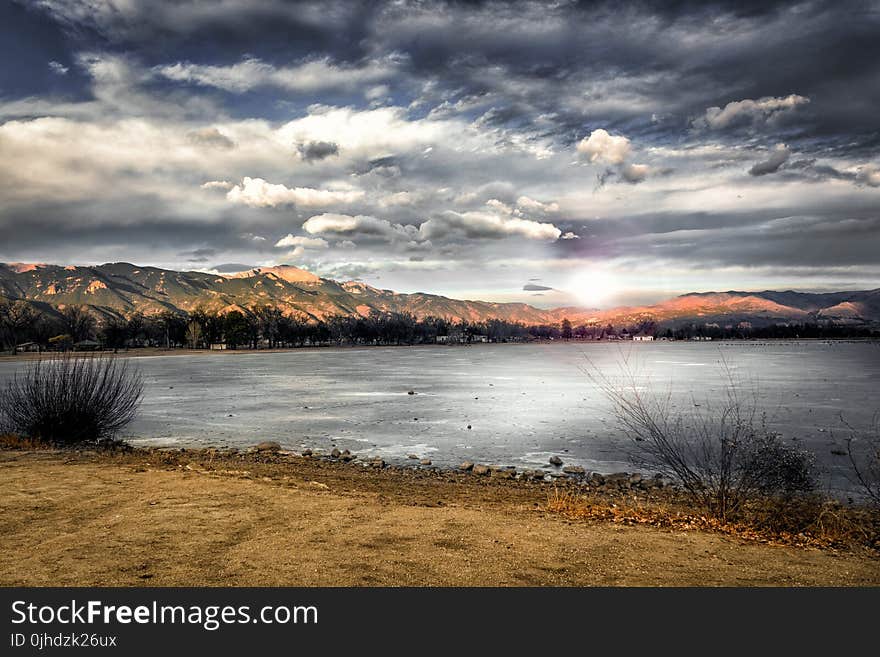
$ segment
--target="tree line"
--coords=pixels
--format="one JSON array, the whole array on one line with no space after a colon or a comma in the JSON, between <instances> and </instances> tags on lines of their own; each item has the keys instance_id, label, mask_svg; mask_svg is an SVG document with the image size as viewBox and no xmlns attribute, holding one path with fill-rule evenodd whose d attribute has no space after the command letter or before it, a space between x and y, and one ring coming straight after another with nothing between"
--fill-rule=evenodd
<instances>
[{"instance_id":1,"label":"tree line","mask_svg":"<svg viewBox=\"0 0 880 657\"><path fill-rule=\"evenodd\" d=\"M283 348L322 345L405 345L433 343L443 341L467 343L477 341L503 342L537 340L593 340L624 339L632 335L647 335L674 340L708 337L715 339L784 338L827 338L880 337L880 329L865 327L812 324L808 323L751 327L722 328L716 325L692 324L671 328L661 327L649 319L618 327L611 325L574 325L567 318L558 324L528 325L496 319L479 322L458 321L432 316L419 318L412 314L374 310L367 316L335 316L319 319L300 313L290 314L273 305L257 305L224 313L198 308L188 313L168 311L150 315L135 313L128 317L106 316L99 321L88 307L71 305L52 313L41 312L24 301L0 301L0 340L5 351L13 351L21 345L30 343L42 350L66 351L91 340L104 348L115 349L143 346L199 349L219 345L229 349Z\"/></svg>"}]
</instances>

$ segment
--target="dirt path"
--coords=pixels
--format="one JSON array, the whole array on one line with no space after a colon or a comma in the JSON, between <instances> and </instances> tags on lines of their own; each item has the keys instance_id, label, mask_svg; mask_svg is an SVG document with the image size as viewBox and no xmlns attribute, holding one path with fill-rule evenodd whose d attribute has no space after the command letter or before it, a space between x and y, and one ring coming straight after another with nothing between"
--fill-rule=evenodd
<instances>
[{"instance_id":1,"label":"dirt path","mask_svg":"<svg viewBox=\"0 0 880 657\"><path fill-rule=\"evenodd\" d=\"M249 465L247 470L231 470L228 463L211 473L195 465L160 463L155 454L143 453L118 457L0 450L0 585L290 585L368 586L373 585L726 585L880 585L880 563L869 555L747 543L717 534L570 521L541 511L547 491L506 482L463 482L308 462L277 467Z\"/></svg>"}]
</instances>

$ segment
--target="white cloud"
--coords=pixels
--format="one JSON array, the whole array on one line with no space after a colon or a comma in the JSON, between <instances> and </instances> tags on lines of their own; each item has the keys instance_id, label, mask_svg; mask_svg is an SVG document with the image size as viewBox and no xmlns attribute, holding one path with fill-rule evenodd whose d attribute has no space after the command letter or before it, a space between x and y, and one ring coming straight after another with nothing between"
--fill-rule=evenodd
<instances>
[{"instance_id":1,"label":"white cloud","mask_svg":"<svg viewBox=\"0 0 880 657\"><path fill-rule=\"evenodd\" d=\"M727 103L723 109L717 106L707 108L705 114L694 122L695 127L707 127L711 129L721 129L745 123L753 123L770 121L780 114L788 112L799 106L810 102L809 98L794 94L784 97L764 97L757 100L747 99Z\"/></svg>"},{"instance_id":2,"label":"white cloud","mask_svg":"<svg viewBox=\"0 0 880 657\"><path fill-rule=\"evenodd\" d=\"M413 205L416 200L416 195L407 191L403 191L386 195L379 199L379 205L384 208L391 207L408 206Z\"/></svg>"},{"instance_id":3,"label":"white cloud","mask_svg":"<svg viewBox=\"0 0 880 657\"><path fill-rule=\"evenodd\" d=\"M233 186L232 182L226 181L207 181L201 185L201 189L212 190L230 190Z\"/></svg>"},{"instance_id":4,"label":"white cloud","mask_svg":"<svg viewBox=\"0 0 880 657\"><path fill-rule=\"evenodd\" d=\"M311 60L287 67L276 67L257 58L247 57L240 62L226 66L201 65L185 62L155 67L154 72L174 81L213 87L236 93L246 92L258 87L273 86L292 91L311 92L328 89L350 89L363 84L371 84L391 76L396 68L392 61L371 61L359 67L345 67L335 64L326 58Z\"/></svg>"},{"instance_id":5,"label":"white cloud","mask_svg":"<svg viewBox=\"0 0 880 657\"><path fill-rule=\"evenodd\" d=\"M48 68L54 73L58 75L66 75L69 71L69 67L65 66L58 62L53 60L48 63Z\"/></svg>"},{"instance_id":6,"label":"white cloud","mask_svg":"<svg viewBox=\"0 0 880 657\"><path fill-rule=\"evenodd\" d=\"M352 203L362 198L365 193L361 190L323 190L301 187L289 188L281 184L272 184L260 178L244 177L241 185L236 185L230 189L226 197L230 202L243 204L252 207L274 207L280 205L291 204L310 207L323 207L338 204Z\"/></svg>"},{"instance_id":7,"label":"white cloud","mask_svg":"<svg viewBox=\"0 0 880 657\"><path fill-rule=\"evenodd\" d=\"M648 165L640 164L628 163L621 166L620 171L621 176L628 182L633 183L637 183L642 181L647 177L651 170L651 169Z\"/></svg>"},{"instance_id":8,"label":"white cloud","mask_svg":"<svg viewBox=\"0 0 880 657\"><path fill-rule=\"evenodd\" d=\"M866 164L860 168L856 176L856 181L871 187L880 187L880 166L873 164Z\"/></svg>"},{"instance_id":9,"label":"white cloud","mask_svg":"<svg viewBox=\"0 0 880 657\"><path fill-rule=\"evenodd\" d=\"M582 238L578 235L570 231L564 233L561 237L562 240L569 240L580 239Z\"/></svg>"},{"instance_id":10,"label":"white cloud","mask_svg":"<svg viewBox=\"0 0 880 657\"><path fill-rule=\"evenodd\" d=\"M578 143L576 149L578 153L589 157L590 162L597 162L615 166L620 177L627 182L636 183L643 181L652 170L648 165L632 163L628 161L632 151L632 146L629 139L621 135L616 136L610 135L605 129L595 129L589 136Z\"/></svg>"},{"instance_id":11,"label":"white cloud","mask_svg":"<svg viewBox=\"0 0 880 657\"><path fill-rule=\"evenodd\" d=\"M577 152L589 157L591 162L604 162L609 164L618 165L623 163L629 155L631 150L631 144L629 139L623 136L613 136L603 129L595 129L588 137L581 140L577 145Z\"/></svg>"},{"instance_id":12,"label":"white cloud","mask_svg":"<svg viewBox=\"0 0 880 657\"><path fill-rule=\"evenodd\" d=\"M331 213L325 213L309 218L301 227L310 234L330 234L351 235L356 234L378 236L391 240L405 240L418 241L420 238L418 226L394 224L386 220L367 215L350 215Z\"/></svg>"},{"instance_id":13,"label":"white cloud","mask_svg":"<svg viewBox=\"0 0 880 657\"><path fill-rule=\"evenodd\" d=\"M555 213L559 211L559 206L556 202L546 203L539 201L523 195L518 198L516 202L517 206L525 212Z\"/></svg>"},{"instance_id":14,"label":"white cloud","mask_svg":"<svg viewBox=\"0 0 880 657\"><path fill-rule=\"evenodd\" d=\"M277 241L274 246L279 248L284 247L301 247L305 249L324 249L328 247L328 242L322 238L313 238L301 236L296 236L289 234Z\"/></svg>"},{"instance_id":15,"label":"white cloud","mask_svg":"<svg viewBox=\"0 0 880 657\"><path fill-rule=\"evenodd\" d=\"M439 216L429 219L420 226L420 234L423 238L433 240L443 238L458 233L474 238L498 239L513 236L518 236L541 241L556 241L561 235L561 231L551 223L543 223L512 216L505 216L498 212L484 212L480 211L460 213L448 211Z\"/></svg>"}]
</instances>

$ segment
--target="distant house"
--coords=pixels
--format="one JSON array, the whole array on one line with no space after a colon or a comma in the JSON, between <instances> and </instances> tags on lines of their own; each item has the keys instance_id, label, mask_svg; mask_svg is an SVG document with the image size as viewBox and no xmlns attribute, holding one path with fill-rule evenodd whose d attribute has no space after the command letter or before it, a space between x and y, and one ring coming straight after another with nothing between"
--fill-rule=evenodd
<instances>
[{"instance_id":1,"label":"distant house","mask_svg":"<svg viewBox=\"0 0 880 657\"><path fill-rule=\"evenodd\" d=\"M653 341L655 336L651 335L636 335L634 336L633 337L633 341Z\"/></svg>"},{"instance_id":2,"label":"distant house","mask_svg":"<svg viewBox=\"0 0 880 657\"><path fill-rule=\"evenodd\" d=\"M93 340L84 340L74 343L74 351L95 351L101 349L101 343Z\"/></svg>"},{"instance_id":3,"label":"distant house","mask_svg":"<svg viewBox=\"0 0 880 657\"><path fill-rule=\"evenodd\" d=\"M27 342L18 345L14 348L16 352L40 352L40 345L34 342Z\"/></svg>"},{"instance_id":4,"label":"distant house","mask_svg":"<svg viewBox=\"0 0 880 657\"><path fill-rule=\"evenodd\" d=\"M209 349L214 351L225 350L227 349L227 346L225 342L221 342L223 343L211 343Z\"/></svg>"},{"instance_id":5,"label":"distant house","mask_svg":"<svg viewBox=\"0 0 880 657\"><path fill-rule=\"evenodd\" d=\"M450 342L450 336L448 335L440 335L436 336L436 342L439 344L446 344Z\"/></svg>"},{"instance_id":6,"label":"distant house","mask_svg":"<svg viewBox=\"0 0 880 657\"><path fill-rule=\"evenodd\" d=\"M472 335L468 338L470 342L486 343L490 342L488 336L484 335Z\"/></svg>"}]
</instances>

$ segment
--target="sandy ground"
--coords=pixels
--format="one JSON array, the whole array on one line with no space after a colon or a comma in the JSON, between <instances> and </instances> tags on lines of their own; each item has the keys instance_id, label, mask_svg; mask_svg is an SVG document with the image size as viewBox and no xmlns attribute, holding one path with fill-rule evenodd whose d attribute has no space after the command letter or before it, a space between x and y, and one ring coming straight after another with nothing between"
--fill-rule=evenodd
<instances>
[{"instance_id":1,"label":"sandy ground","mask_svg":"<svg viewBox=\"0 0 880 657\"><path fill-rule=\"evenodd\" d=\"M543 511L548 486L490 479L471 475L379 470L296 457L279 457L283 463L225 457L216 460L203 454L166 456L148 450L115 456L90 453L4 450L0 452L0 585L145 585L374 586L472 585L491 586L628 585L672 586L817 585L880 585L880 564L874 554L749 543L719 534L568 520Z\"/></svg>"}]
</instances>

